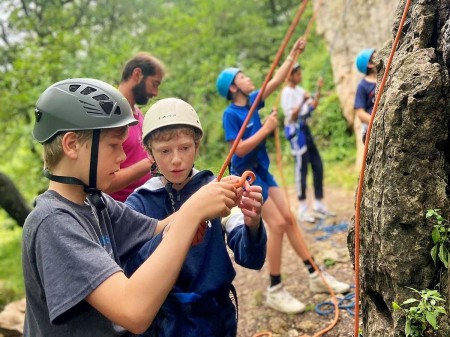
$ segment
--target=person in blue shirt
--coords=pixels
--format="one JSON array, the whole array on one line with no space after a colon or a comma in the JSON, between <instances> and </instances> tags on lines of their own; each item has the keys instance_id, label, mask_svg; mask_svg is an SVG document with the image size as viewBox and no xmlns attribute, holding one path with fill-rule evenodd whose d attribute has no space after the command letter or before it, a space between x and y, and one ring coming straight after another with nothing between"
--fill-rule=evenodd
<instances>
[{"instance_id":1,"label":"person in blue shirt","mask_svg":"<svg viewBox=\"0 0 450 337\"><path fill-rule=\"evenodd\" d=\"M270 285L266 293L266 305L275 310L287 313L299 313L305 311L305 305L289 293L284 287L281 281L281 268L282 246L284 234L287 235L295 251L303 260L310 274L310 289L316 292L324 292L328 291L321 278L309 261L310 255L300 242L295 238L295 230L291 225L290 210L283 191L277 184L269 169L270 162L265 143L265 139L278 127L277 112L273 111L263 124L260 119L259 110L264 107L264 100L283 82L287 75L296 55L300 54L304 50L306 42L303 38L299 38L295 43L289 55L269 82L261 96L262 98L247 126L231 160L231 174L240 175L246 170L252 170L256 175L255 184L262 186L263 199L262 216L268 232L267 256L270 276ZM231 101L223 114L223 123L226 141L233 145L247 115L259 92L254 86L250 78L243 73L239 68L226 68L219 75L216 82L217 89L220 95ZM349 291L349 285L337 281L328 274L328 283L338 293Z\"/></svg>"},{"instance_id":2,"label":"person in blue shirt","mask_svg":"<svg viewBox=\"0 0 450 337\"><path fill-rule=\"evenodd\" d=\"M364 74L364 78L358 83L354 105L354 109L356 114L362 122L362 140L364 144L368 125L370 121L372 111L375 99L375 92L377 80L377 75L375 65L373 60L375 55L375 49L363 49L357 56L355 61L357 69Z\"/></svg>"},{"instance_id":3,"label":"person in blue shirt","mask_svg":"<svg viewBox=\"0 0 450 337\"><path fill-rule=\"evenodd\" d=\"M266 254L266 233L260 217L262 201L261 187L248 185L238 189L238 203L229 216L223 218L205 219L202 225L204 230L203 239L192 246L187 255L176 283L144 336L225 337L237 336L237 312L230 295L236 299L236 293L232 284L236 274L227 251L227 244L233 253L235 262L244 267L257 270L261 269L264 263ZM194 168L194 161L198 152L203 131L198 117L193 107L184 101L176 98L166 98L155 103L147 112L144 120L142 140L147 151L154 159L157 166L158 174L132 193L126 200L126 205L134 210L157 219L170 218L197 190L215 180L213 173L207 170L199 171ZM161 242L163 232L142 246L139 252L127 262L125 272L130 275L151 255ZM234 184L240 181L239 177L228 176L220 181Z\"/></svg>"}]
</instances>

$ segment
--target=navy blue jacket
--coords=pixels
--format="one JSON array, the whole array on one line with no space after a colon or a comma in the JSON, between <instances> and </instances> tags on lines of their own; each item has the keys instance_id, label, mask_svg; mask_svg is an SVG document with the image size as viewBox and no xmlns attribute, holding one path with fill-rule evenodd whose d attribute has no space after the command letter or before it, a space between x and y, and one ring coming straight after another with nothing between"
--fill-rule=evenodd
<instances>
[{"instance_id":1,"label":"navy blue jacket","mask_svg":"<svg viewBox=\"0 0 450 337\"><path fill-rule=\"evenodd\" d=\"M267 236L262 222L257 237L251 237L249 229L243 222L243 215L240 211L223 220L219 218L210 220L211 227L207 229L203 241L199 244L191 247L175 285L146 335L144 336L236 336L236 321L235 308L229 297L232 286L232 282L236 274L225 245L225 236L228 246L234 254L234 261L244 267L252 269L261 269L265 261ZM195 171L189 182L179 191L163 185L159 177L154 177L128 197L126 203L130 208L154 218L161 220L169 216L176 210L194 193L204 185L210 182L215 178L211 171ZM128 261L125 269L126 275L131 275L152 253L161 242L162 233L153 238L140 249L139 253Z\"/></svg>"}]
</instances>

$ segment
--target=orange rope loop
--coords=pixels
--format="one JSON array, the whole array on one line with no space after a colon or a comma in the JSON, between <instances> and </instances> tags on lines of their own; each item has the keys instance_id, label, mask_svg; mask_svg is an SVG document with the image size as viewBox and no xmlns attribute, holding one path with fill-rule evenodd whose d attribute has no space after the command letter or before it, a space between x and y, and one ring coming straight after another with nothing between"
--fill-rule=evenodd
<instances>
[{"instance_id":1,"label":"orange rope loop","mask_svg":"<svg viewBox=\"0 0 450 337\"><path fill-rule=\"evenodd\" d=\"M233 184L233 186L237 188L239 187L248 188L256 179L256 178L255 174L251 171L246 171L241 175L241 180L240 178L239 182Z\"/></svg>"},{"instance_id":2,"label":"orange rope loop","mask_svg":"<svg viewBox=\"0 0 450 337\"><path fill-rule=\"evenodd\" d=\"M360 267L359 269L360 247L360 217L362 196L362 192L368 149L373 122L379 103L382 94L387 80L393 58L398 45L411 2L411 0L407 0L404 9L400 23L390 53L382 79L375 101L367 131L361 170L360 177L358 185L355 215L355 273L355 309L354 336L358 336L359 326L359 295L360 291L359 286L359 275Z\"/></svg>"}]
</instances>

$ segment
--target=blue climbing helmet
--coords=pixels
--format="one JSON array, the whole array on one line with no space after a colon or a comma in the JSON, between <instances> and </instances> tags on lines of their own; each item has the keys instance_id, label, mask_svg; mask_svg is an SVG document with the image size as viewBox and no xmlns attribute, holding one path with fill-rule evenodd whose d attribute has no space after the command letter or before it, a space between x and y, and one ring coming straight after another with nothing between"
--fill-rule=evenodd
<instances>
[{"instance_id":1,"label":"blue climbing helmet","mask_svg":"<svg viewBox=\"0 0 450 337\"><path fill-rule=\"evenodd\" d=\"M363 49L357 56L355 61L357 69L363 74L367 74L368 66L370 60L372 56L375 51L375 49L371 48L373 49Z\"/></svg>"},{"instance_id":2,"label":"blue climbing helmet","mask_svg":"<svg viewBox=\"0 0 450 337\"><path fill-rule=\"evenodd\" d=\"M229 99L228 95L229 89L234 80L236 76L241 70L238 68L229 67L229 68L224 69L219 75L216 82L217 92L218 90L219 94L225 98Z\"/></svg>"}]
</instances>

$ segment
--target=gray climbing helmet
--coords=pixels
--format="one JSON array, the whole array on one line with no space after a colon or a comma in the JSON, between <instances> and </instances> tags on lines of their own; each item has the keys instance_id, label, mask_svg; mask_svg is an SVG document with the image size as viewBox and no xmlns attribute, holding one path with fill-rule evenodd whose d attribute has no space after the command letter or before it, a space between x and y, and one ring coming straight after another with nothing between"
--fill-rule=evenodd
<instances>
[{"instance_id":1,"label":"gray climbing helmet","mask_svg":"<svg viewBox=\"0 0 450 337\"><path fill-rule=\"evenodd\" d=\"M77 78L60 81L47 88L41 95L36 103L35 114L35 124L33 132L34 138L41 143L45 143L61 131L70 131L113 128L137 124L138 122L133 116L132 109L125 97L114 87L102 81L88 78Z\"/></svg>"}]
</instances>

